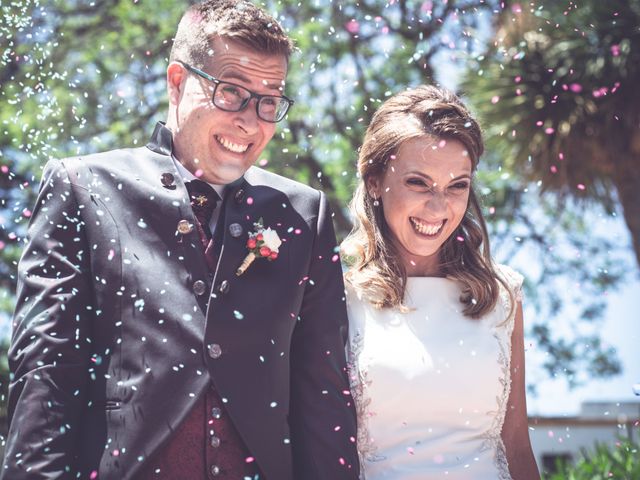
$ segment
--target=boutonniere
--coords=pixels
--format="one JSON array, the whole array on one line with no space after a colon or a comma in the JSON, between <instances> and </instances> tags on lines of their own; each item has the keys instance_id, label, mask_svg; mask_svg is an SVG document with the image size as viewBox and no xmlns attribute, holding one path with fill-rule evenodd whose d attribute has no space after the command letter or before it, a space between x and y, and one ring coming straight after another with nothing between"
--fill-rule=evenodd
<instances>
[{"instance_id":1,"label":"boutonniere","mask_svg":"<svg viewBox=\"0 0 640 480\"><path fill-rule=\"evenodd\" d=\"M249 237L246 245L249 252L244 259L242 263L237 269L236 273L237 277L243 274L256 258L265 258L271 261L275 260L278 256L279 248L282 242L277 232L269 228L264 229L263 220L261 217L254 225L255 231L249 233Z\"/></svg>"}]
</instances>

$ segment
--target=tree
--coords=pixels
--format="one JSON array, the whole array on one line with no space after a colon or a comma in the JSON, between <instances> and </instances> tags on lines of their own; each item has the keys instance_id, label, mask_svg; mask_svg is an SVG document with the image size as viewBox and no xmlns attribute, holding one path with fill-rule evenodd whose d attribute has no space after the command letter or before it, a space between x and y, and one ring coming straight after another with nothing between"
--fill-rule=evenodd
<instances>
[{"instance_id":1,"label":"tree","mask_svg":"<svg viewBox=\"0 0 640 480\"><path fill-rule=\"evenodd\" d=\"M581 2L544 2L544 7L533 4L525 8L517 4L497 17L497 40L487 53L479 57L465 83L465 88L484 119L494 149L500 152L507 168L518 171L526 180L541 182L542 190L555 193L561 205L567 198L579 199L584 207L598 203L613 213L619 201L631 235L637 262L640 267L640 178L640 97L634 93L640 79L640 2L636 0L613 0L606 2L588 0Z\"/></svg>"}]
</instances>

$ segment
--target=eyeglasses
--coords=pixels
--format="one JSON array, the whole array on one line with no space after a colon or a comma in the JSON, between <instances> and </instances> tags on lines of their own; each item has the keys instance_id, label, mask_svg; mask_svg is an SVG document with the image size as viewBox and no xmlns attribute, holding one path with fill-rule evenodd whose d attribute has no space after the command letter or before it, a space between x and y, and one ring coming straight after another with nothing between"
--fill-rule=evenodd
<instances>
[{"instance_id":1,"label":"eyeglasses","mask_svg":"<svg viewBox=\"0 0 640 480\"><path fill-rule=\"evenodd\" d=\"M244 110L248 105L252 98L256 98L256 112L258 117L266 122L275 123L281 121L285 116L290 106L294 104L294 101L285 96L265 95L258 94L251 91L242 86L233 83L220 80L198 69L180 61L181 64L189 71L215 84L212 96L212 101L215 106L223 111L236 112Z\"/></svg>"}]
</instances>

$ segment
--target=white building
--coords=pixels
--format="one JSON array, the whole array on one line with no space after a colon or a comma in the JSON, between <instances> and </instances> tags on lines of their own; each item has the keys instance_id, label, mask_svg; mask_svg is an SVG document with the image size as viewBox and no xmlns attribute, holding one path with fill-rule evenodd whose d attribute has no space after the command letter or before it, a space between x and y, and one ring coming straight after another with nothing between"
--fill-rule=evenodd
<instances>
[{"instance_id":1,"label":"white building","mask_svg":"<svg viewBox=\"0 0 640 480\"><path fill-rule=\"evenodd\" d=\"M614 445L620 436L638 441L640 434L640 401L636 402L586 402L582 404L580 412L577 416L543 417L529 417L530 437L533 449L540 471L550 473L555 472L555 465L558 458L574 461L580 456L583 450L592 450L596 443L606 443Z\"/></svg>"}]
</instances>

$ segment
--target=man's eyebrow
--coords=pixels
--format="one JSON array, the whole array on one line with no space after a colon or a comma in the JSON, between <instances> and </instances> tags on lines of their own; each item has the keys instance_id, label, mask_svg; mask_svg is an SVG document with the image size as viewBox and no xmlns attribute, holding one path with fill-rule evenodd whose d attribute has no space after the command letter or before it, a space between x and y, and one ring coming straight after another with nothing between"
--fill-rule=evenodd
<instances>
[{"instance_id":1,"label":"man's eyebrow","mask_svg":"<svg viewBox=\"0 0 640 480\"><path fill-rule=\"evenodd\" d=\"M244 74L238 71L230 70L224 73L224 81L234 80L238 80L246 84L251 83L251 80ZM264 81L264 80L260 83L269 89L273 90L282 91L284 84L280 83ZM223 80L222 78L219 79Z\"/></svg>"}]
</instances>

